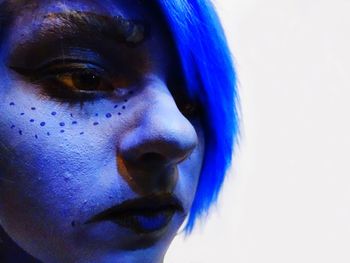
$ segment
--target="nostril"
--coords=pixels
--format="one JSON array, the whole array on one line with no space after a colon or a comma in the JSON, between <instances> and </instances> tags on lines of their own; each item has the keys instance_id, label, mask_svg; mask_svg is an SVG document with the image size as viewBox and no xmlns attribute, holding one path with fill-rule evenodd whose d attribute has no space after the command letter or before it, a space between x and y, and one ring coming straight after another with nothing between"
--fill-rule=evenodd
<instances>
[{"instance_id":1,"label":"nostril","mask_svg":"<svg viewBox=\"0 0 350 263\"><path fill-rule=\"evenodd\" d=\"M143 167L141 168L147 169L151 169L166 165L167 160L166 159L164 156L158 153L154 152L143 153L138 159L138 161L137 163Z\"/></svg>"}]
</instances>

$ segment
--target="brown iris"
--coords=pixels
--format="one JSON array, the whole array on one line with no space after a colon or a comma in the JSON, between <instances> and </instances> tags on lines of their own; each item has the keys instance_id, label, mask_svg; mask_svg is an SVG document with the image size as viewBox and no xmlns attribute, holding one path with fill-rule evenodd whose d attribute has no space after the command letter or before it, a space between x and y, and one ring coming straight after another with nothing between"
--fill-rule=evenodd
<instances>
[{"instance_id":1,"label":"brown iris","mask_svg":"<svg viewBox=\"0 0 350 263\"><path fill-rule=\"evenodd\" d=\"M103 81L102 77L94 72L90 70L82 70L70 73L65 73L57 74L56 79L60 82L66 87L73 91L91 93L91 92L102 91L108 92L113 90L113 86L109 83L107 81Z\"/></svg>"}]
</instances>

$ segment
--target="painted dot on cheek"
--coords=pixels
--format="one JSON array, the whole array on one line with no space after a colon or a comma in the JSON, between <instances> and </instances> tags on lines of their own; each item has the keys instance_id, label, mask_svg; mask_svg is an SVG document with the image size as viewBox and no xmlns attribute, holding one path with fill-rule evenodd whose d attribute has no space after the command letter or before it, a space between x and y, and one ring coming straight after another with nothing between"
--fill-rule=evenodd
<instances>
[{"instance_id":1,"label":"painted dot on cheek","mask_svg":"<svg viewBox=\"0 0 350 263\"><path fill-rule=\"evenodd\" d=\"M38 135L35 135L35 138L38 139Z\"/></svg>"},{"instance_id":2,"label":"painted dot on cheek","mask_svg":"<svg viewBox=\"0 0 350 263\"><path fill-rule=\"evenodd\" d=\"M123 106L122 109L126 109L126 106Z\"/></svg>"},{"instance_id":3,"label":"painted dot on cheek","mask_svg":"<svg viewBox=\"0 0 350 263\"><path fill-rule=\"evenodd\" d=\"M99 122L94 122L93 125L95 126L99 125Z\"/></svg>"},{"instance_id":4,"label":"painted dot on cheek","mask_svg":"<svg viewBox=\"0 0 350 263\"><path fill-rule=\"evenodd\" d=\"M13 102L12 102L8 105L13 106L16 104Z\"/></svg>"},{"instance_id":5,"label":"painted dot on cheek","mask_svg":"<svg viewBox=\"0 0 350 263\"><path fill-rule=\"evenodd\" d=\"M111 113L107 113L106 116L106 118L111 118L112 116L112 114Z\"/></svg>"},{"instance_id":6,"label":"painted dot on cheek","mask_svg":"<svg viewBox=\"0 0 350 263\"><path fill-rule=\"evenodd\" d=\"M47 135L50 136L50 132L47 132Z\"/></svg>"},{"instance_id":7,"label":"painted dot on cheek","mask_svg":"<svg viewBox=\"0 0 350 263\"><path fill-rule=\"evenodd\" d=\"M120 111L119 113L118 111L118 115L121 115Z\"/></svg>"},{"instance_id":8,"label":"painted dot on cheek","mask_svg":"<svg viewBox=\"0 0 350 263\"><path fill-rule=\"evenodd\" d=\"M11 129L13 129L17 126L13 125L12 124Z\"/></svg>"},{"instance_id":9,"label":"painted dot on cheek","mask_svg":"<svg viewBox=\"0 0 350 263\"><path fill-rule=\"evenodd\" d=\"M62 128L63 126L64 128L65 124L64 122L60 122L59 124Z\"/></svg>"},{"instance_id":10,"label":"painted dot on cheek","mask_svg":"<svg viewBox=\"0 0 350 263\"><path fill-rule=\"evenodd\" d=\"M33 119L29 119L31 120L29 121L33 123L35 120Z\"/></svg>"},{"instance_id":11,"label":"painted dot on cheek","mask_svg":"<svg viewBox=\"0 0 350 263\"><path fill-rule=\"evenodd\" d=\"M70 116L73 117L73 115L74 114L70 113Z\"/></svg>"},{"instance_id":12,"label":"painted dot on cheek","mask_svg":"<svg viewBox=\"0 0 350 263\"><path fill-rule=\"evenodd\" d=\"M61 133L64 133L66 131L64 130L60 130Z\"/></svg>"},{"instance_id":13,"label":"painted dot on cheek","mask_svg":"<svg viewBox=\"0 0 350 263\"><path fill-rule=\"evenodd\" d=\"M24 113L19 114L22 116L26 114Z\"/></svg>"},{"instance_id":14,"label":"painted dot on cheek","mask_svg":"<svg viewBox=\"0 0 350 263\"><path fill-rule=\"evenodd\" d=\"M47 124L45 122L41 122L40 125L41 126L43 127Z\"/></svg>"},{"instance_id":15,"label":"painted dot on cheek","mask_svg":"<svg viewBox=\"0 0 350 263\"><path fill-rule=\"evenodd\" d=\"M36 110L36 108L35 107L31 107L31 110Z\"/></svg>"},{"instance_id":16,"label":"painted dot on cheek","mask_svg":"<svg viewBox=\"0 0 350 263\"><path fill-rule=\"evenodd\" d=\"M85 132L80 132L80 135L83 135L84 133Z\"/></svg>"},{"instance_id":17,"label":"painted dot on cheek","mask_svg":"<svg viewBox=\"0 0 350 263\"><path fill-rule=\"evenodd\" d=\"M23 135L23 134L22 130L19 130L19 134L22 135Z\"/></svg>"},{"instance_id":18,"label":"painted dot on cheek","mask_svg":"<svg viewBox=\"0 0 350 263\"><path fill-rule=\"evenodd\" d=\"M72 125L76 125L77 123L77 121L73 121L72 124Z\"/></svg>"},{"instance_id":19,"label":"painted dot on cheek","mask_svg":"<svg viewBox=\"0 0 350 263\"><path fill-rule=\"evenodd\" d=\"M56 116L58 114L56 112L52 112L51 114L52 116Z\"/></svg>"},{"instance_id":20,"label":"painted dot on cheek","mask_svg":"<svg viewBox=\"0 0 350 263\"><path fill-rule=\"evenodd\" d=\"M119 105L115 105L114 108L116 109L118 106Z\"/></svg>"}]
</instances>

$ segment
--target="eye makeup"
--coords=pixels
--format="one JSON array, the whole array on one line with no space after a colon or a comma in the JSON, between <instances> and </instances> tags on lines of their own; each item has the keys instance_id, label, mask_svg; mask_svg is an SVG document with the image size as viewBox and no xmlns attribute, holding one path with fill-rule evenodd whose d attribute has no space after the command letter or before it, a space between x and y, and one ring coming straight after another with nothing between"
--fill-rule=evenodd
<instances>
[{"instance_id":1,"label":"eye makeup","mask_svg":"<svg viewBox=\"0 0 350 263\"><path fill-rule=\"evenodd\" d=\"M125 93L123 89L133 86L140 82L144 74L150 70L151 64L148 58L148 51L146 47L141 45L146 35L145 26L138 22L126 20L120 17L112 17L75 11L66 13L50 14L45 15L41 25L17 44L10 53L7 65L27 81L42 88L40 94L55 100L72 104L78 102L82 103L106 97L122 98Z\"/></svg>"}]
</instances>

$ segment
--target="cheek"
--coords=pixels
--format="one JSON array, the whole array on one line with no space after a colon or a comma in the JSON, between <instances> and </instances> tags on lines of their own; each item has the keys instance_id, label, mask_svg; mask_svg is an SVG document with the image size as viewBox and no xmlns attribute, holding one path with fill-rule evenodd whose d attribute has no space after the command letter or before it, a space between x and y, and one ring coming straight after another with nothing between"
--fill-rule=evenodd
<instances>
[{"instance_id":1,"label":"cheek","mask_svg":"<svg viewBox=\"0 0 350 263\"><path fill-rule=\"evenodd\" d=\"M72 107L47 100L40 99L34 94L23 92L26 86L13 86L6 94L0 92L0 110L2 114L0 118L0 221L2 226L11 233L10 235L21 243L26 243L25 238L37 237L41 247L45 240L40 240L50 232L57 234L57 240L60 234L72 228L73 222L78 218L77 211L84 215L85 211L91 211L93 207L108 200L110 196L116 196L112 189L118 189L124 184L117 180L115 156L115 148L111 139L118 132L114 127L118 125L120 119L128 112L130 105L129 98L116 102L95 103L91 105ZM46 222L41 225L36 222Z\"/></svg>"},{"instance_id":2,"label":"cheek","mask_svg":"<svg viewBox=\"0 0 350 263\"><path fill-rule=\"evenodd\" d=\"M184 197L184 207L187 212L189 212L191 208L193 202L200 177L204 156L205 146L204 133L199 122L193 122L197 133L198 139L198 144L188 159L179 165L179 171L181 176L176 190L183 193L180 195Z\"/></svg>"}]
</instances>

